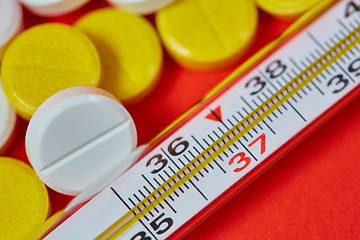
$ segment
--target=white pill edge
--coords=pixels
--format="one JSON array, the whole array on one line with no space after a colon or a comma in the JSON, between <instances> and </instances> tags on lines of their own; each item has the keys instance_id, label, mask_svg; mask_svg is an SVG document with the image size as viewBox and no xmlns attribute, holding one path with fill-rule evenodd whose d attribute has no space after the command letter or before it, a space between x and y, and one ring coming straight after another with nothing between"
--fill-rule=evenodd
<instances>
[{"instance_id":1,"label":"white pill edge","mask_svg":"<svg viewBox=\"0 0 360 240\"><path fill-rule=\"evenodd\" d=\"M7 8L5 11L12 16L12 18L11 25L6 29L7 34L1 37L0 35L0 61L1 59L4 51L6 47L12 38L14 38L22 29L22 9L20 5L17 1L13 0L0 0L5 2L3 2ZM3 8L0 12L4 10ZM1 15L0 17L0 22L1 20Z\"/></svg>"},{"instance_id":2,"label":"white pill edge","mask_svg":"<svg viewBox=\"0 0 360 240\"><path fill-rule=\"evenodd\" d=\"M16 124L17 115L16 112L9 102L1 84L1 78L0 80L0 154L4 152L6 149L10 141L15 128Z\"/></svg>"},{"instance_id":3,"label":"white pill edge","mask_svg":"<svg viewBox=\"0 0 360 240\"><path fill-rule=\"evenodd\" d=\"M169 4L175 0L108 0L109 3L115 7L132 13L145 15L153 13Z\"/></svg>"},{"instance_id":4,"label":"white pill edge","mask_svg":"<svg viewBox=\"0 0 360 240\"><path fill-rule=\"evenodd\" d=\"M84 5L91 0L39 0L17 0L22 3L32 12L37 15L47 17L54 17L64 15L76 10Z\"/></svg>"}]
</instances>

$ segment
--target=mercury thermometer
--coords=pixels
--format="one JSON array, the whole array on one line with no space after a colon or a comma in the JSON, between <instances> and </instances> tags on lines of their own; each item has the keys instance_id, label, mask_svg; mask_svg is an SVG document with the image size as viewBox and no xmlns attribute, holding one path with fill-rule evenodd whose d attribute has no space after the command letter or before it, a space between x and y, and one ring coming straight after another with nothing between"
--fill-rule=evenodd
<instances>
[{"instance_id":1,"label":"mercury thermometer","mask_svg":"<svg viewBox=\"0 0 360 240\"><path fill-rule=\"evenodd\" d=\"M129 239L133 240L174 239L181 237L218 207L269 167L283 154L344 105L357 96L360 90L360 1L343 0L337 2L325 0L298 21L280 37L258 53L226 79L187 114L176 122L145 149L137 163L87 202L68 211L39 238L48 240L59 239Z\"/></svg>"}]
</instances>

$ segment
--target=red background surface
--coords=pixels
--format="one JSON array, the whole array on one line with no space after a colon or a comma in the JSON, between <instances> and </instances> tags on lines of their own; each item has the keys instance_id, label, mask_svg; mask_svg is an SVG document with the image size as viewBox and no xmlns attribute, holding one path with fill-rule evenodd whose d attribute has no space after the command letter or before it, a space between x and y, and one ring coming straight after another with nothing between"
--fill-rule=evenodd
<instances>
[{"instance_id":1,"label":"red background surface","mask_svg":"<svg viewBox=\"0 0 360 240\"><path fill-rule=\"evenodd\" d=\"M360 239L360 131L360 98L357 98L287 154L275 165L233 198L186 236L185 240L196 239ZM146 98L137 104L126 107L134 119L138 130L139 144L147 142L196 102L213 87L228 75L242 62L281 33L289 24L278 20L259 10L259 19L258 32L249 53L239 61L236 65L225 70L207 73L190 71L182 68L178 65L164 52L164 71L161 79L156 89ZM54 18L40 18L24 10L24 16L25 28L41 23L53 21L71 24L84 14L94 9L108 6L104 0L93 0L79 10L65 16ZM27 122L19 118L15 140L8 151L2 155L20 159L28 163L26 155L24 141ZM62 195L49 189L53 213L61 209L70 201L71 197ZM150 15L148 19L153 22L154 16Z\"/></svg>"}]
</instances>

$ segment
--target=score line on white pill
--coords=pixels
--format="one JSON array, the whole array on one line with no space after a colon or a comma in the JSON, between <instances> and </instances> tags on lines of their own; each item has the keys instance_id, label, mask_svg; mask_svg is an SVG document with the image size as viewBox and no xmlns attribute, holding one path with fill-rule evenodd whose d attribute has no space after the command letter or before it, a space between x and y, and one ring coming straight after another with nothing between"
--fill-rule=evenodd
<instances>
[{"instance_id":1,"label":"score line on white pill","mask_svg":"<svg viewBox=\"0 0 360 240\"><path fill-rule=\"evenodd\" d=\"M130 115L120 103L110 93L98 88L81 86L66 89L57 93L45 101L38 109L30 121L26 135L26 151L31 164L39 176L47 186L59 192L70 195L78 194L87 188L114 167L118 167L128 154L136 147L137 137L135 125ZM129 164L125 161L124 166Z\"/></svg>"}]
</instances>

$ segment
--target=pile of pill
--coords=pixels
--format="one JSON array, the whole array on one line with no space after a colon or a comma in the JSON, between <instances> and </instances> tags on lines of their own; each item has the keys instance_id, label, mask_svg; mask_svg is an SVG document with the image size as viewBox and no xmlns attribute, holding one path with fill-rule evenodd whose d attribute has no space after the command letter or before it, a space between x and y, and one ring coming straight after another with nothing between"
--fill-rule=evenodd
<instances>
[{"instance_id":1,"label":"pile of pill","mask_svg":"<svg viewBox=\"0 0 360 240\"><path fill-rule=\"evenodd\" d=\"M134 151L137 145L137 134L134 122L125 107L140 102L157 86L163 70L164 49L179 66L194 71L215 71L235 65L245 54L256 37L258 18L258 8L281 19L293 21L320 0L225 0L107 0L106 7L85 12L71 25L48 21L23 30L23 9L43 18L50 19L65 15L91 5L93 1L83 0L0 0L0 157L0 174L0 239L25 239L51 215L49 198L46 186L63 194L91 196L95 190L130 166L140 150ZM26 138L26 152L30 165L20 160L4 157L14 135L18 116L29 122ZM155 22L151 22L145 15L154 15ZM55 214L47 223L54 221L59 214Z\"/></svg>"}]
</instances>

